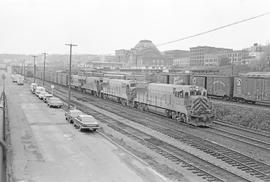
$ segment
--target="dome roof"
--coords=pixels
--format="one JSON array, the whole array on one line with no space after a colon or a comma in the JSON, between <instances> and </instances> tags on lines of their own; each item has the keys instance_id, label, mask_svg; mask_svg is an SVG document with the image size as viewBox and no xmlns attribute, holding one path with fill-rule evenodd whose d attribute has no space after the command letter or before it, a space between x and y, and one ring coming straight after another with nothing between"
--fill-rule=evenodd
<instances>
[{"instance_id":1,"label":"dome roof","mask_svg":"<svg viewBox=\"0 0 270 182\"><path fill-rule=\"evenodd\" d=\"M148 40L141 40L135 47L134 49L136 50L137 54L139 54L143 55L148 54L161 55L161 54L154 44L153 45L152 41Z\"/></svg>"}]
</instances>

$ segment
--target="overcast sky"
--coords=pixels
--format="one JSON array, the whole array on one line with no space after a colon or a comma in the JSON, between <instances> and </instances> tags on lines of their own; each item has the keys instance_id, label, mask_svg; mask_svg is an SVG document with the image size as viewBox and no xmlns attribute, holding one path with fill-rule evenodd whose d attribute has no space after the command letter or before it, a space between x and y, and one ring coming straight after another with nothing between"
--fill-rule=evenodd
<instances>
[{"instance_id":1,"label":"overcast sky","mask_svg":"<svg viewBox=\"0 0 270 182\"><path fill-rule=\"evenodd\" d=\"M80 45L74 49L73 53L100 54L108 54L113 53L117 49L129 49L135 46L140 40L145 39L151 40L156 44L162 43L198 33L243 19L255 16L270 11L270 0L0 0L0 53L11 53L38 54L42 52L55 53L68 53L69 49L64 45L71 42ZM164 46L158 47L161 51L173 49L188 49L193 46L204 45L237 49L247 47L256 42L264 44L270 41L270 15L269 15L237 25L215 32Z\"/></svg>"}]
</instances>

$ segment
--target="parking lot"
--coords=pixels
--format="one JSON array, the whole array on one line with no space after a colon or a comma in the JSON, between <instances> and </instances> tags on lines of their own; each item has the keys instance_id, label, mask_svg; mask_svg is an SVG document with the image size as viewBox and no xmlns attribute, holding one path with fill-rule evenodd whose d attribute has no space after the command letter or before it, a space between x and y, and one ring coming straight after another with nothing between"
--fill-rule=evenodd
<instances>
[{"instance_id":1,"label":"parking lot","mask_svg":"<svg viewBox=\"0 0 270 182\"><path fill-rule=\"evenodd\" d=\"M56 108L49 108L46 104L30 92L30 84L18 85L9 81L7 85L7 90L9 115L13 158L12 161L12 174L14 181L58 181L105 181L115 181L119 182L124 181L134 181L138 182L143 181L163 181L165 180L147 165L138 160L104 138L97 132L80 132L65 120L64 110Z\"/></svg>"}]
</instances>

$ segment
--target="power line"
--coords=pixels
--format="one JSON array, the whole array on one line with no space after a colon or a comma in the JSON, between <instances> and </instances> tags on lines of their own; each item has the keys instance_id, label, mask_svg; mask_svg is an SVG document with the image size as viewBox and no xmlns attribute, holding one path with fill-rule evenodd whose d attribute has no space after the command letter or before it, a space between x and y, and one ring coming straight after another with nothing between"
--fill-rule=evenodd
<instances>
[{"instance_id":1,"label":"power line","mask_svg":"<svg viewBox=\"0 0 270 182\"><path fill-rule=\"evenodd\" d=\"M253 17L241 20L225 25L212 29L197 34L184 37L171 41L166 42L159 44L155 45L157 46L161 46L174 43L180 41L188 39L202 35L212 32L222 29L227 28L227 27L242 23L248 21L264 16L265 16L270 14L270 12L266 12L266 13L261 14Z\"/></svg>"}]
</instances>

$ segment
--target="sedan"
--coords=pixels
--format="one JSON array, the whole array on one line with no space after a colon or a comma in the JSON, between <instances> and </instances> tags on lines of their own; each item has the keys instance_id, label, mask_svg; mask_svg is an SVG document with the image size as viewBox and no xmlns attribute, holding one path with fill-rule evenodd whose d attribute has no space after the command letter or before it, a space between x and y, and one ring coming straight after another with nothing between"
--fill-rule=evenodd
<instances>
[{"instance_id":1,"label":"sedan","mask_svg":"<svg viewBox=\"0 0 270 182\"><path fill-rule=\"evenodd\" d=\"M73 123L74 119L80 115L84 114L79 110L75 109L72 109L65 112L65 117L68 122Z\"/></svg>"},{"instance_id":2,"label":"sedan","mask_svg":"<svg viewBox=\"0 0 270 182\"><path fill-rule=\"evenodd\" d=\"M48 100L48 99L52 97L53 97L53 95L48 93L44 95L43 100L46 104Z\"/></svg>"},{"instance_id":3,"label":"sedan","mask_svg":"<svg viewBox=\"0 0 270 182\"><path fill-rule=\"evenodd\" d=\"M48 99L47 102L48 106L51 107L56 107L61 108L63 106L63 102L58 98L54 97L52 97Z\"/></svg>"},{"instance_id":4,"label":"sedan","mask_svg":"<svg viewBox=\"0 0 270 182\"><path fill-rule=\"evenodd\" d=\"M45 91L42 91L41 93L40 91L38 95L39 99L43 100L43 99L46 93L47 94L49 93Z\"/></svg>"},{"instance_id":5,"label":"sedan","mask_svg":"<svg viewBox=\"0 0 270 182\"><path fill-rule=\"evenodd\" d=\"M84 129L95 131L99 128L99 124L97 120L92 116L91 115L87 115L83 114L84 115L80 115L74 119L74 126L80 130L81 132Z\"/></svg>"}]
</instances>

